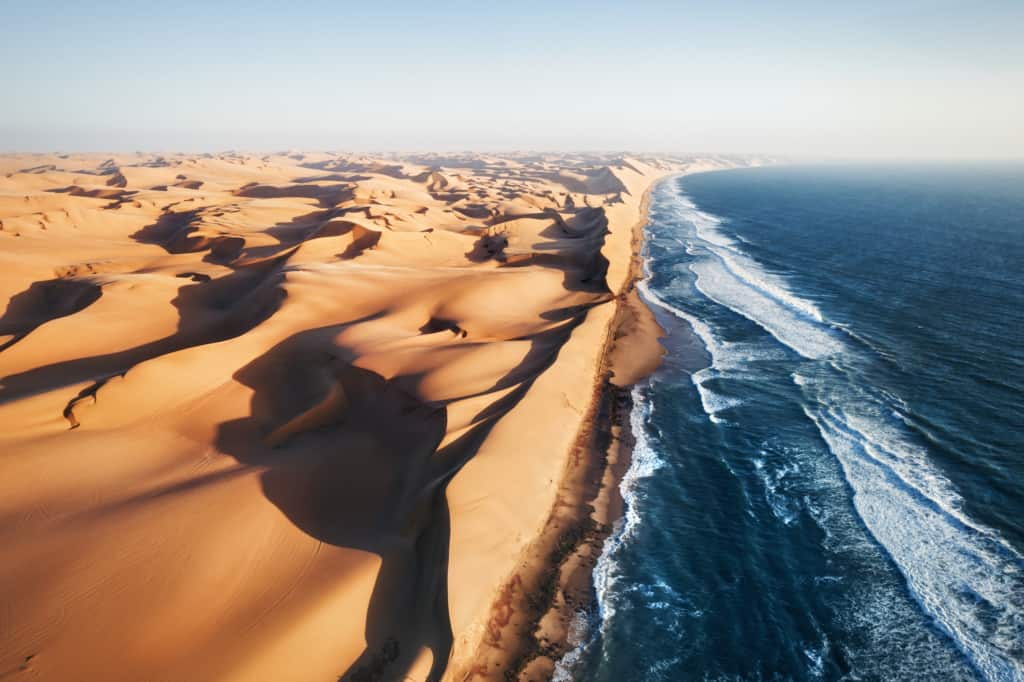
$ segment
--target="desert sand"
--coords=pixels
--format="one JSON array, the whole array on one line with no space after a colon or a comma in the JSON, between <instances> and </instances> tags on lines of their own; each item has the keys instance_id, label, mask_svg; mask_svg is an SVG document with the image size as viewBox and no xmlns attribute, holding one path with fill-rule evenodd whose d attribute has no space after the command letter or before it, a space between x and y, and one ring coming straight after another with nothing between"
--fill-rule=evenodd
<instances>
[{"instance_id":1,"label":"desert sand","mask_svg":"<svg viewBox=\"0 0 1024 682\"><path fill-rule=\"evenodd\" d=\"M559 625L537 624L557 595L524 614L528 596L569 557L555 547L560 520L594 511L596 490L608 487L610 462L580 461L595 420L611 419L600 398L604 385L629 385L658 362L657 331L631 288L645 191L665 174L714 167L718 161L582 155L387 155L225 153L204 155L7 155L0 163L0 680L411 680L544 676L558 652ZM546 652L521 645L523 635L549 644Z\"/></svg>"}]
</instances>

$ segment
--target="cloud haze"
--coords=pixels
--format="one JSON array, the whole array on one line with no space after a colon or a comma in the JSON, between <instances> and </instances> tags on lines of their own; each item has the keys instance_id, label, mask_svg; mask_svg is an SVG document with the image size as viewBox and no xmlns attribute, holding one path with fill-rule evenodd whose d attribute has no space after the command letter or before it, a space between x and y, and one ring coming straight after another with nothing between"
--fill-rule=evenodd
<instances>
[{"instance_id":1,"label":"cloud haze","mask_svg":"<svg viewBox=\"0 0 1024 682\"><path fill-rule=\"evenodd\" d=\"M6 151L269 148L420 149L632 149L642 151L705 151L851 157L1024 157L1024 40L1024 2L771 3L518 3L482 9L481 3L252 3L214 7L188 2L143 9L133 4L105 3L102 7L42 2L8 7L0 35L1 149Z\"/></svg>"}]
</instances>

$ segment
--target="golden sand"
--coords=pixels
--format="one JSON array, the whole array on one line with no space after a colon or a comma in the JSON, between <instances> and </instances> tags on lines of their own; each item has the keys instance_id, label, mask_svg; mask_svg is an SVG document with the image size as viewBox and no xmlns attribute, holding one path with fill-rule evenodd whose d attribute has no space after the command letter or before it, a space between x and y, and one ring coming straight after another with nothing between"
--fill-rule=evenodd
<instances>
[{"instance_id":1,"label":"golden sand","mask_svg":"<svg viewBox=\"0 0 1024 682\"><path fill-rule=\"evenodd\" d=\"M616 352L614 383L626 384L650 369L659 354L647 322L621 322L623 306L642 306L629 287L644 193L654 180L673 173L714 163L590 156L416 156L379 158L326 154L136 156L0 156L0 375L0 676L20 670L42 680L239 680L430 679L498 676L509 661L492 655L516 580L552 517L579 437L594 414L593 396ZM628 353L618 336L644 324L647 342Z\"/></svg>"}]
</instances>

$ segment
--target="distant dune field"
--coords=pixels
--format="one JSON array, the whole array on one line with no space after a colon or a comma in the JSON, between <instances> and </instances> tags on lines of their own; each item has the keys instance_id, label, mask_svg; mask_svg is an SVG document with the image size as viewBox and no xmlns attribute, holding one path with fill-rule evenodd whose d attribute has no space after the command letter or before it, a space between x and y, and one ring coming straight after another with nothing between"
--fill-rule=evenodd
<instances>
[{"instance_id":1,"label":"distant dune field","mask_svg":"<svg viewBox=\"0 0 1024 682\"><path fill-rule=\"evenodd\" d=\"M487 678L498 673L479 662L509 619L494 607L522 569L526 549L547 523L596 386L618 295L627 285L644 191L656 178L688 168L677 162L590 156L421 156L379 158L326 154L220 155L0 156L0 678L58 680L283 680Z\"/></svg>"}]
</instances>

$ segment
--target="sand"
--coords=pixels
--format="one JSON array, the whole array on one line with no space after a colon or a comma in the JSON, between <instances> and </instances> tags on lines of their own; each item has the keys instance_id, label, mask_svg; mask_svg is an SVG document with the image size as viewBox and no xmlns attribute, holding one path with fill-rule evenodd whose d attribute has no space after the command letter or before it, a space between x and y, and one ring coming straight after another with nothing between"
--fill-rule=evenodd
<instances>
[{"instance_id":1,"label":"sand","mask_svg":"<svg viewBox=\"0 0 1024 682\"><path fill-rule=\"evenodd\" d=\"M0 402L0 678L55 680L209 680L460 679L544 674L532 625L548 606L515 607L567 560L551 553L553 525L563 517L585 526L611 475L606 460L582 455L581 443L610 430L607 386L629 386L658 363L657 327L631 288L645 191L665 174L721 165L722 161L583 155L389 155L231 154L9 155L0 159Z\"/></svg>"}]
</instances>

